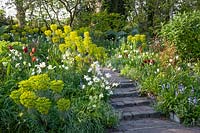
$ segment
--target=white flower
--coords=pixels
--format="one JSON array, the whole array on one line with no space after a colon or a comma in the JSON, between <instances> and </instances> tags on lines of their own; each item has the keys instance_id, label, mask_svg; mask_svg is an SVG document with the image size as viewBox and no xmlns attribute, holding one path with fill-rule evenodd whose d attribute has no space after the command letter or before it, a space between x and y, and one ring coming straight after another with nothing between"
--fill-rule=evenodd
<instances>
[{"instance_id":1,"label":"white flower","mask_svg":"<svg viewBox=\"0 0 200 133\"><path fill-rule=\"evenodd\" d=\"M102 92L99 96L100 99L104 97L103 93Z\"/></svg>"},{"instance_id":2,"label":"white flower","mask_svg":"<svg viewBox=\"0 0 200 133\"><path fill-rule=\"evenodd\" d=\"M158 74L160 70L158 68L157 70Z\"/></svg>"},{"instance_id":3,"label":"white flower","mask_svg":"<svg viewBox=\"0 0 200 133\"><path fill-rule=\"evenodd\" d=\"M128 50L124 50L124 53L128 53Z\"/></svg>"},{"instance_id":4,"label":"white flower","mask_svg":"<svg viewBox=\"0 0 200 133\"><path fill-rule=\"evenodd\" d=\"M89 81L88 84L89 86L93 84L93 81Z\"/></svg>"},{"instance_id":5,"label":"white flower","mask_svg":"<svg viewBox=\"0 0 200 133\"><path fill-rule=\"evenodd\" d=\"M65 53L65 57L71 56L69 55L71 54L69 50L68 49Z\"/></svg>"},{"instance_id":6,"label":"white flower","mask_svg":"<svg viewBox=\"0 0 200 133\"><path fill-rule=\"evenodd\" d=\"M22 57L20 55L19 60L22 60Z\"/></svg>"},{"instance_id":7,"label":"white flower","mask_svg":"<svg viewBox=\"0 0 200 133\"><path fill-rule=\"evenodd\" d=\"M118 55L118 58L122 58L122 55Z\"/></svg>"},{"instance_id":8,"label":"white flower","mask_svg":"<svg viewBox=\"0 0 200 133\"><path fill-rule=\"evenodd\" d=\"M111 69L114 71L116 71L116 68Z\"/></svg>"},{"instance_id":9,"label":"white flower","mask_svg":"<svg viewBox=\"0 0 200 133\"><path fill-rule=\"evenodd\" d=\"M28 63L25 61L23 61L23 65L26 65Z\"/></svg>"},{"instance_id":10,"label":"white flower","mask_svg":"<svg viewBox=\"0 0 200 133\"><path fill-rule=\"evenodd\" d=\"M31 65L31 63L28 63L29 68Z\"/></svg>"},{"instance_id":11,"label":"white flower","mask_svg":"<svg viewBox=\"0 0 200 133\"><path fill-rule=\"evenodd\" d=\"M109 91L109 95L112 95L113 93L113 91Z\"/></svg>"},{"instance_id":12,"label":"white flower","mask_svg":"<svg viewBox=\"0 0 200 133\"><path fill-rule=\"evenodd\" d=\"M15 50L13 49L9 51L13 54L15 54Z\"/></svg>"},{"instance_id":13,"label":"white flower","mask_svg":"<svg viewBox=\"0 0 200 133\"><path fill-rule=\"evenodd\" d=\"M107 81L105 81L105 84L108 85L110 83Z\"/></svg>"},{"instance_id":14,"label":"white flower","mask_svg":"<svg viewBox=\"0 0 200 133\"><path fill-rule=\"evenodd\" d=\"M41 68L39 66L38 69L36 72L39 74L42 72Z\"/></svg>"},{"instance_id":15,"label":"white flower","mask_svg":"<svg viewBox=\"0 0 200 133\"><path fill-rule=\"evenodd\" d=\"M4 67L7 66L8 62L2 62L2 63Z\"/></svg>"},{"instance_id":16,"label":"white flower","mask_svg":"<svg viewBox=\"0 0 200 133\"><path fill-rule=\"evenodd\" d=\"M63 68L66 70L70 69L66 66Z\"/></svg>"},{"instance_id":17,"label":"white flower","mask_svg":"<svg viewBox=\"0 0 200 133\"><path fill-rule=\"evenodd\" d=\"M85 89L86 86L84 85L82 85L82 89Z\"/></svg>"},{"instance_id":18,"label":"white flower","mask_svg":"<svg viewBox=\"0 0 200 133\"><path fill-rule=\"evenodd\" d=\"M40 69L41 68L45 68L46 66L45 62L43 62L39 64Z\"/></svg>"},{"instance_id":19,"label":"white flower","mask_svg":"<svg viewBox=\"0 0 200 133\"><path fill-rule=\"evenodd\" d=\"M169 62L173 62L173 59L169 59Z\"/></svg>"},{"instance_id":20,"label":"white flower","mask_svg":"<svg viewBox=\"0 0 200 133\"><path fill-rule=\"evenodd\" d=\"M87 75L84 75L84 79L87 81L90 81L91 79L92 78Z\"/></svg>"},{"instance_id":21,"label":"white flower","mask_svg":"<svg viewBox=\"0 0 200 133\"><path fill-rule=\"evenodd\" d=\"M12 58L14 61L17 60L15 56L12 57Z\"/></svg>"},{"instance_id":22,"label":"white flower","mask_svg":"<svg viewBox=\"0 0 200 133\"><path fill-rule=\"evenodd\" d=\"M19 52L16 50L14 54L17 56L19 56Z\"/></svg>"},{"instance_id":23,"label":"white flower","mask_svg":"<svg viewBox=\"0 0 200 133\"><path fill-rule=\"evenodd\" d=\"M139 53L139 50L134 50L135 53Z\"/></svg>"},{"instance_id":24,"label":"white flower","mask_svg":"<svg viewBox=\"0 0 200 133\"><path fill-rule=\"evenodd\" d=\"M62 55L62 59L65 60L66 60L66 55L64 55L66 54Z\"/></svg>"},{"instance_id":25,"label":"white flower","mask_svg":"<svg viewBox=\"0 0 200 133\"><path fill-rule=\"evenodd\" d=\"M191 63L187 63L187 66L190 67L191 67Z\"/></svg>"},{"instance_id":26,"label":"white flower","mask_svg":"<svg viewBox=\"0 0 200 133\"><path fill-rule=\"evenodd\" d=\"M118 83L114 83L113 82L112 87L116 87L120 84Z\"/></svg>"},{"instance_id":27,"label":"white flower","mask_svg":"<svg viewBox=\"0 0 200 133\"><path fill-rule=\"evenodd\" d=\"M89 67L88 72L91 72L92 70L92 68L90 68Z\"/></svg>"},{"instance_id":28,"label":"white flower","mask_svg":"<svg viewBox=\"0 0 200 133\"><path fill-rule=\"evenodd\" d=\"M105 90L106 89L107 90L111 89L110 86L106 86Z\"/></svg>"},{"instance_id":29,"label":"white flower","mask_svg":"<svg viewBox=\"0 0 200 133\"><path fill-rule=\"evenodd\" d=\"M106 78L110 78L111 76L111 74L109 73L107 73L105 74Z\"/></svg>"},{"instance_id":30,"label":"white flower","mask_svg":"<svg viewBox=\"0 0 200 133\"><path fill-rule=\"evenodd\" d=\"M97 75L101 76L102 75L101 71L97 71Z\"/></svg>"},{"instance_id":31,"label":"white flower","mask_svg":"<svg viewBox=\"0 0 200 133\"><path fill-rule=\"evenodd\" d=\"M179 67L176 69L179 71L182 69Z\"/></svg>"},{"instance_id":32,"label":"white flower","mask_svg":"<svg viewBox=\"0 0 200 133\"><path fill-rule=\"evenodd\" d=\"M101 87L104 88L105 86L104 82L103 84L102 82Z\"/></svg>"},{"instance_id":33,"label":"white flower","mask_svg":"<svg viewBox=\"0 0 200 133\"><path fill-rule=\"evenodd\" d=\"M33 68L32 71L31 75L35 75L35 70Z\"/></svg>"},{"instance_id":34,"label":"white flower","mask_svg":"<svg viewBox=\"0 0 200 133\"><path fill-rule=\"evenodd\" d=\"M16 68L20 66L20 63L17 63L15 66Z\"/></svg>"},{"instance_id":35,"label":"white flower","mask_svg":"<svg viewBox=\"0 0 200 133\"><path fill-rule=\"evenodd\" d=\"M52 69L56 68L56 66L52 67L52 65L48 65L48 67L46 67L50 70L54 70Z\"/></svg>"},{"instance_id":36,"label":"white flower","mask_svg":"<svg viewBox=\"0 0 200 133\"><path fill-rule=\"evenodd\" d=\"M91 66L92 68L97 67L99 67L99 63L100 62L96 61L92 63Z\"/></svg>"},{"instance_id":37,"label":"white flower","mask_svg":"<svg viewBox=\"0 0 200 133\"><path fill-rule=\"evenodd\" d=\"M178 60L179 56L178 55L174 58L177 60Z\"/></svg>"},{"instance_id":38,"label":"white flower","mask_svg":"<svg viewBox=\"0 0 200 133\"><path fill-rule=\"evenodd\" d=\"M99 82L101 80L97 77L94 77L93 80L95 82Z\"/></svg>"},{"instance_id":39,"label":"white flower","mask_svg":"<svg viewBox=\"0 0 200 133\"><path fill-rule=\"evenodd\" d=\"M110 68L111 66L112 68L112 64L110 63L106 66Z\"/></svg>"}]
</instances>

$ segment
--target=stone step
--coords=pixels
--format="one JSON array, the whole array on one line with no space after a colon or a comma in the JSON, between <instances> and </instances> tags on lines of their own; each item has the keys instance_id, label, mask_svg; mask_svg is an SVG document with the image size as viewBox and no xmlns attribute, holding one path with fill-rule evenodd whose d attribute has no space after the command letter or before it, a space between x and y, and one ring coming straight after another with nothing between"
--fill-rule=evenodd
<instances>
[{"instance_id":1,"label":"stone step","mask_svg":"<svg viewBox=\"0 0 200 133\"><path fill-rule=\"evenodd\" d=\"M135 120L143 118L159 118L161 116L159 112L154 111L154 109L152 107L148 106L134 106L132 107L128 107L117 109L117 112L118 110L120 120Z\"/></svg>"},{"instance_id":2,"label":"stone step","mask_svg":"<svg viewBox=\"0 0 200 133\"><path fill-rule=\"evenodd\" d=\"M198 133L200 132L200 128L191 128L185 127L181 125L174 122L170 121L166 119L159 119L149 118L147 119L134 120L126 121L120 121L120 122L117 127L108 129L106 132L107 133Z\"/></svg>"},{"instance_id":3,"label":"stone step","mask_svg":"<svg viewBox=\"0 0 200 133\"><path fill-rule=\"evenodd\" d=\"M149 104L153 102L153 101L144 97L116 97L118 98L113 98L110 100L111 104L114 108L118 108L131 107L136 106L147 105L151 105Z\"/></svg>"},{"instance_id":4,"label":"stone step","mask_svg":"<svg viewBox=\"0 0 200 133\"><path fill-rule=\"evenodd\" d=\"M122 97L135 97L139 96L139 92L138 94L139 90L135 87L130 87L128 88L117 88L113 89L113 95L112 93L111 98Z\"/></svg>"},{"instance_id":5,"label":"stone step","mask_svg":"<svg viewBox=\"0 0 200 133\"><path fill-rule=\"evenodd\" d=\"M121 83L117 82L118 83L120 84L115 88L125 88L136 87L137 85L137 83L135 82L119 82Z\"/></svg>"}]
</instances>

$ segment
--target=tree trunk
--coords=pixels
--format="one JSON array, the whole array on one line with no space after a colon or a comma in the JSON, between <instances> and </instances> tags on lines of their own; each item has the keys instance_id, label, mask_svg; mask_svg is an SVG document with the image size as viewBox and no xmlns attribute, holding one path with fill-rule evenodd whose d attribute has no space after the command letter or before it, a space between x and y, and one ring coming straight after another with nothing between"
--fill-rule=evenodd
<instances>
[{"instance_id":1,"label":"tree trunk","mask_svg":"<svg viewBox=\"0 0 200 133\"><path fill-rule=\"evenodd\" d=\"M18 23L19 27L21 27L21 28L25 26L26 22L25 17L26 17L25 12L23 9L17 9L17 13L16 16Z\"/></svg>"}]
</instances>

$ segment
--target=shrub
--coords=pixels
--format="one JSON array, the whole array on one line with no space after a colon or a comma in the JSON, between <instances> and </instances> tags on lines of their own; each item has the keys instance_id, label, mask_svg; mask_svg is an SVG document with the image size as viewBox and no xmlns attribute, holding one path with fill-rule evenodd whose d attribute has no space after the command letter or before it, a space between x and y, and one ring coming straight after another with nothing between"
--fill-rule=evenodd
<instances>
[{"instance_id":1,"label":"shrub","mask_svg":"<svg viewBox=\"0 0 200 133\"><path fill-rule=\"evenodd\" d=\"M167 24L162 27L161 32L162 36L166 39L170 41L172 43L174 43L177 48L178 52L183 59L192 60L196 60L200 58L200 16L200 11L193 11L195 12L191 12L180 14L179 14L171 21Z\"/></svg>"}]
</instances>

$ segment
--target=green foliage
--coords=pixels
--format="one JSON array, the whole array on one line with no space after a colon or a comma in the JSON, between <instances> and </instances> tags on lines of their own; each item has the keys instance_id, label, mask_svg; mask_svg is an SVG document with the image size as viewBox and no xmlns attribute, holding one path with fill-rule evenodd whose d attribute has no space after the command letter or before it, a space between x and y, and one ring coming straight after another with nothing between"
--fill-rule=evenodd
<instances>
[{"instance_id":1,"label":"green foliage","mask_svg":"<svg viewBox=\"0 0 200 133\"><path fill-rule=\"evenodd\" d=\"M80 20L77 20L75 28L88 27L93 31L99 31L103 32L111 30L118 31L119 31L124 27L126 23L124 17L117 13L109 13L105 11L101 12L95 13L81 13Z\"/></svg>"},{"instance_id":2,"label":"green foliage","mask_svg":"<svg viewBox=\"0 0 200 133\"><path fill-rule=\"evenodd\" d=\"M119 14L115 13L110 13L110 14L106 12L99 12L101 13L97 13L93 15L92 20L92 24L95 25L90 28L93 28L95 30L105 31L109 30L113 30L118 31L123 27L124 27L125 23L124 24L123 16L122 18Z\"/></svg>"},{"instance_id":3,"label":"green foliage","mask_svg":"<svg viewBox=\"0 0 200 133\"><path fill-rule=\"evenodd\" d=\"M161 32L163 37L170 41L172 43L174 43L180 56L184 59L191 60L198 60L200 57L200 23L199 25L200 19L200 11L192 11L194 12L190 12L177 15L174 19L167 24L163 26Z\"/></svg>"}]
</instances>

